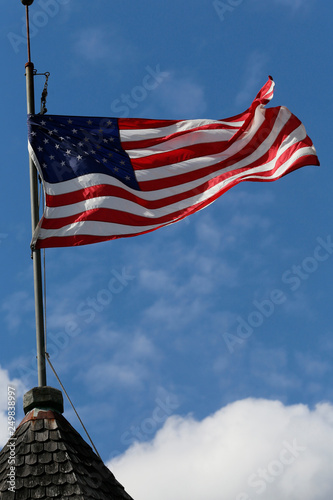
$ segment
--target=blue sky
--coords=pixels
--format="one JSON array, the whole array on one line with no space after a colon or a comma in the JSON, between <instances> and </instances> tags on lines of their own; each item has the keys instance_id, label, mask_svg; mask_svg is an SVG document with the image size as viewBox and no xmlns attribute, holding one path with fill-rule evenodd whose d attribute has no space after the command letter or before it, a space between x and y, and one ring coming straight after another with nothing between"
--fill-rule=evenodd
<instances>
[{"instance_id":1,"label":"blue sky","mask_svg":"<svg viewBox=\"0 0 333 500\"><path fill-rule=\"evenodd\" d=\"M244 111L271 74L276 84L272 106L285 105L301 119L318 152L321 167L305 167L273 183L244 183L230 190L208 208L172 226L142 236L71 249L46 250L48 350L53 363L102 456L135 500L194 500L227 498L232 500L275 499L330 500L333 482L329 465L333 458L332 294L333 238L331 219L331 88L332 4L315 0L169 0L165 2L36 0L30 10L32 26L32 59L39 73L50 72L47 108L50 114L141 117L175 119L228 117ZM0 297L2 344L0 355L0 445L6 442L6 396L8 383L17 386L17 424L22 417L22 393L37 385L32 270L29 247L31 235L24 65L27 59L23 19L25 12L20 0L4 2L1 19L2 103L2 203L0 233L2 284ZM83 434L74 413L66 401L65 417ZM38 111L44 78L36 77L36 107ZM59 386L49 369L48 385ZM118 283L114 293L107 287L112 278Z\"/></svg>"}]
</instances>

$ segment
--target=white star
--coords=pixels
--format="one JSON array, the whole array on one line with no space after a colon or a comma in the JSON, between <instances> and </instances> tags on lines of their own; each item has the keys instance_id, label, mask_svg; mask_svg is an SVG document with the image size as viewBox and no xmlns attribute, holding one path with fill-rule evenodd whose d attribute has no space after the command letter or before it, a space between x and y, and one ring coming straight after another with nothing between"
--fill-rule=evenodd
<instances>
[{"instance_id":1,"label":"white star","mask_svg":"<svg viewBox=\"0 0 333 500\"><path fill-rule=\"evenodd\" d=\"M49 135L52 136L53 135L53 131L49 131Z\"/></svg>"},{"instance_id":2,"label":"white star","mask_svg":"<svg viewBox=\"0 0 333 500\"><path fill-rule=\"evenodd\" d=\"M110 142L114 142L115 138L114 140L114 137L110 137L109 141L110 139Z\"/></svg>"},{"instance_id":3,"label":"white star","mask_svg":"<svg viewBox=\"0 0 333 500\"><path fill-rule=\"evenodd\" d=\"M44 139L43 143L44 142L46 144L50 141L48 139Z\"/></svg>"},{"instance_id":4,"label":"white star","mask_svg":"<svg viewBox=\"0 0 333 500\"><path fill-rule=\"evenodd\" d=\"M125 161L121 161L120 163L121 165L125 165Z\"/></svg>"},{"instance_id":5,"label":"white star","mask_svg":"<svg viewBox=\"0 0 333 500\"><path fill-rule=\"evenodd\" d=\"M65 161L62 161L61 164L61 166L65 166L66 165Z\"/></svg>"},{"instance_id":6,"label":"white star","mask_svg":"<svg viewBox=\"0 0 333 500\"><path fill-rule=\"evenodd\" d=\"M55 158L52 154L50 157L50 160L54 160Z\"/></svg>"},{"instance_id":7,"label":"white star","mask_svg":"<svg viewBox=\"0 0 333 500\"><path fill-rule=\"evenodd\" d=\"M91 125L93 122L90 120L87 121L88 125Z\"/></svg>"},{"instance_id":8,"label":"white star","mask_svg":"<svg viewBox=\"0 0 333 500\"><path fill-rule=\"evenodd\" d=\"M45 163L42 164L43 168L47 168L47 164Z\"/></svg>"},{"instance_id":9,"label":"white star","mask_svg":"<svg viewBox=\"0 0 333 500\"><path fill-rule=\"evenodd\" d=\"M43 148L39 146L38 149L39 152L42 152L43 150Z\"/></svg>"},{"instance_id":10,"label":"white star","mask_svg":"<svg viewBox=\"0 0 333 500\"><path fill-rule=\"evenodd\" d=\"M67 149L66 152L67 155L70 155L71 154L71 150Z\"/></svg>"},{"instance_id":11,"label":"white star","mask_svg":"<svg viewBox=\"0 0 333 500\"><path fill-rule=\"evenodd\" d=\"M91 149L90 154L94 154L97 152L94 150L92 150Z\"/></svg>"},{"instance_id":12,"label":"white star","mask_svg":"<svg viewBox=\"0 0 333 500\"><path fill-rule=\"evenodd\" d=\"M63 137L59 137L59 138L62 142L64 139Z\"/></svg>"},{"instance_id":13,"label":"white star","mask_svg":"<svg viewBox=\"0 0 333 500\"><path fill-rule=\"evenodd\" d=\"M46 124L47 123L43 120L42 122L41 120L41 125L45 126Z\"/></svg>"},{"instance_id":14,"label":"white star","mask_svg":"<svg viewBox=\"0 0 333 500\"><path fill-rule=\"evenodd\" d=\"M108 126L112 125L112 121L108 120L107 125L110 125Z\"/></svg>"},{"instance_id":15,"label":"white star","mask_svg":"<svg viewBox=\"0 0 333 500\"><path fill-rule=\"evenodd\" d=\"M106 143L109 141L107 139L103 139L103 142Z\"/></svg>"},{"instance_id":16,"label":"white star","mask_svg":"<svg viewBox=\"0 0 333 500\"><path fill-rule=\"evenodd\" d=\"M72 124L74 122L70 119L68 119L67 123L70 124Z\"/></svg>"},{"instance_id":17,"label":"white star","mask_svg":"<svg viewBox=\"0 0 333 500\"><path fill-rule=\"evenodd\" d=\"M118 167L114 167L114 171L117 172L119 171L119 168Z\"/></svg>"},{"instance_id":18,"label":"white star","mask_svg":"<svg viewBox=\"0 0 333 500\"><path fill-rule=\"evenodd\" d=\"M31 134L32 136L36 136L36 132L33 131Z\"/></svg>"},{"instance_id":19,"label":"white star","mask_svg":"<svg viewBox=\"0 0 333 500\"><path fill-rule=\"evenodd\" d=\"M77 132L77 129L73 129L72 132L74 134L78 133Z\"/></svg>"},{"instance_id":20,"label":"white star","mask_svg":"<svg viewBox=\"0 0 333 500\"><path fill-rule=\"evenodd\" d=\"M58 134L58 130L56 128L55 130L54 128L53 133Z\"/></svg>"},{"instance_id":21,"label":"white star","mask_svg":"<svg viewBox=\"0 0 333 500\"><path fill-rule=\"evenodd\" d=\"M104 157L102 160L103 163L106 163L107 161Z\"/></svg>"},{"instance_id":22,"label":"white star","mask_svg":"<svg viewBox=\"0 0 333 500\"><path fill-rule=\"evenodd\" d=\"M127 176L124 178L129 181L131 179L129 178L131 177Z\"/></svg>"},{"instance_id":23,"label":"white star","mask_svg":"<svg viewBox=\"0 0 333 500\"><path fill-rule=\"evenodd\" d=\"M76 160L81 160L82 158L81 154L80 156L79 154L76 158L78 159Z\"/></svg>"},{"instance_id":24,"label":"white star","mask_svg":"<svg viewBox=\"0 0 333 500\"><path fill-rule=\"evenodd\" d=\"M79 147L83 147L85 145L81 142L78 143Z\"/></svg>"},{"instance_id":25,"label":"white star","mask_svg":"<svg viewBox=\"0 0 333 500\"><path fill-rule=\"evenodd\" d=\"M57 143L55 146L56 149L59 149L60 147Z\"/></svg>"}]
</instances>

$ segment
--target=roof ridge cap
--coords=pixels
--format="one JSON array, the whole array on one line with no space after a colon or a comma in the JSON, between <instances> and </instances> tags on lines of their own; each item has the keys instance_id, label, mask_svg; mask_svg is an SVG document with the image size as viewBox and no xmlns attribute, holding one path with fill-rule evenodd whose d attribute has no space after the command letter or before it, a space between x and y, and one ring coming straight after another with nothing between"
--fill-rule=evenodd
<instances>
[{"instance_id":1,"label":"roof ridge cap","mask_svg":"<svg viewBox=\"0 0 333 500\"><path fill-rule=\"evenodd\" d=\"M28 412L18 426L16 430L18 429L24 424L29 421L43 419L54 419L59 420L64 419L63 415L59 412L56 410L52 408L40 408L36 407Z\"/></svg>"}]
</instances>

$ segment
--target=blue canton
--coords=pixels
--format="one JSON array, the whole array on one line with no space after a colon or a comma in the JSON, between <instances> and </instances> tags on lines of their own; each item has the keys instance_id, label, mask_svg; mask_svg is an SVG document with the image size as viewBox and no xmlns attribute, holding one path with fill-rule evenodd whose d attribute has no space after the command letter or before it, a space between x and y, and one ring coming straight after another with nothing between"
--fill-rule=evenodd
<instances>
[{"instance_id":1,"label":"blue canton","mask_svg":"<svg viewBox=\"0 0 333 500\"><path fill-rule=\"evenodd\" d=\"M136 190L140 190L129 156L121 145L118 124L118 120L114 118L76 117L49 115L29 115L28 122L29 141L37 157L43 178L47 183L56 183L72 179L86 174L99 173L113 176L127 186Z\"/></svg>"}]
</instances>

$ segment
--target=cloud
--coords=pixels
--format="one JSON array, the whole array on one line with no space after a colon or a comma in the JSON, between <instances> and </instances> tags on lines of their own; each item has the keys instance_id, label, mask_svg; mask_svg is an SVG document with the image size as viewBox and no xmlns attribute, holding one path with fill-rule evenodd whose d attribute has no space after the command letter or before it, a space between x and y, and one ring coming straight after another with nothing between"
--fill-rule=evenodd
<instances>
[{"instance_id":1,"label":"cloud","mask_svg":"<svg viewBox=\"0 0 333 500\"><path fill-rule=\"evenodd\" d=\"M259 89L265 82L265 77L267 80L268 74L265 74L264 68L265 68L267 64L269 59L267 54L259 50L251 52L248 58L245 69L244 80L246 82L242 90L237 94L236 99L236 105L240 106L242 105L247 107L256 95Z\"/></svg>"},{"instance_id":2,"label":"cloud","mask_svg":"<svg viewBox=\"0 0 333 500\"><path fill-rule=\"evenodd\" d=\"M136 53L136 49L128 41L123 39L116 27L109 27L97 26L83 29L74 34L74 49L77 55L88 61L90 63L106 63L111 66L115 64L119 64L123 62L123 60L132 61Z\"/></svg>"},{"instance_id":3,"label":"cloud","mask_svg":"<svg viewBox=\"0 0 333 500\"><path fill-rule=\"evenodd\" d=\"M330 500L333 487L331 468L333 457L333 406L327 403L318 404L312 411L305 405L284 406L281 402L258 399L247 399L230 404L199 422L191 416L171 416L152 441L143 443L134 443L124 454L107 464L129 493L137 500L181 500L188 498L199 500L206 498L213 500L252 500L256 498L268 498L272 500Z\"/></svg>"},{"instance_id":4,"label":"cloud","mask_svg":"<svg viewBox=\"0 0 333 500\"><path fill-rule=\"evenodd\" d=\"M79 33L78 32L75 48L78 53L87 59L91 61L102 59L108 56L108 37L106 32L98 28L90 28Z\"/></svg>"},{"instance_id":5,"label":"cloud","mask_svg":"<svg viewBox=\"0 0 333 500\"><path fill-rule=\"evenodd\" d=\"M310 11L311 7L317 0L273 0L273 1L276 6L280 6L285 7L290 9L294 12L298 11L302 8L302 14L306 13L307 15ZM264 0L257 0L257 4L261 4L262 5L267 6L267 2Z\"/></svg>"},{"instance_id":6,"label":"cloud","mask_svg":"<svg viewBox=\"0 0 333 500\"><path fill-rule=\"evenodd\" d=\"M293 10L297 10L301 8L306 7L308 6L309 2L308 0L275 0L275 2L276 4L285 6L290 8Z\"/></svg>"},{"instance_id":7,"label":"cloud","mask_svg":"<svg viewBox=\"0 0 333 500\"><path fill-rule=\"evenodd\" d=\"M7 442L9 438L8 429L8 414L7 410L8 404L8 387L15 388L16 396L16 411L19 415L20 409L18 405L18 398L21 398L26 389L23 384L20 380L16 379L11 380L9 376L8 371L3 369L0 366L0 448ZM19 422L17 420L14 425L17 426Z\"/></svg>"},{"instance_id":8,"label":"cloud","mask_svg":"<svg viewBox=\"0 0 333 500\"><path fill-rule=\"evenodd\" d=\"M151 363L154 363L158 358L158 352L149 338L140 332L136 332L133 334L126 332L122 335L113 332L100 330L100 332L96 332L93 340L89 339L82 339L83 348L87 357L87 364L90 359L90 368L83 373L81 368L79 377L86 382L88 387L93 391L107 391L114 390L115 387L122 390L127 389L138 391L144 388L143 384L149 380L150 372L149 368ZM113 337L113 345L108 345L108 337ZM78 364L82 366L83 353ZM102 344L104 347L103 352L99 351ZM95 361L91 364L92 358Z\"/></svg>"},{"instance_id":9,"label":"cloud","mask_svg":"<svg viewBox=\"0 0 333 500\"><path fill-rule=\"evenodd\" d=\"M324 360L318 355L314 353L307 352L307 353L299 352L295 354L295 358L297 363L304 374L309 375L313 377L317 377L324 376L331 370L331 366L329 362Z\"/></svg>"},{"instance_id":10,"label":"cloud","mask_svg":"<svg viewBox=\"0 0 333 500\"><path fill-rule=\"evenodd\" d=\"M148 113L152 112L161 114L162 112L167 118L184 119L197 118L204 115L207 108L204 89L199 83L195 81L189 76L183 76L171 71L166 71L168 75L152 94L152 109L146 109L145 112Z\"/></svg>"},{"instance_id":11,"label":"cloud","mask_svg":"<svg viewBox=\"0 0 333 500\"><path fill-rule=\"evenodd\" d=\"M22 324L26 315L31 313L34 309L34 300L27 291L21 291L20 292L16 292L7 297L5 301L2 302L1 309L4 313L7 326L8 330L13 331L17 331Z\"/></svg>"}]
</instances>

